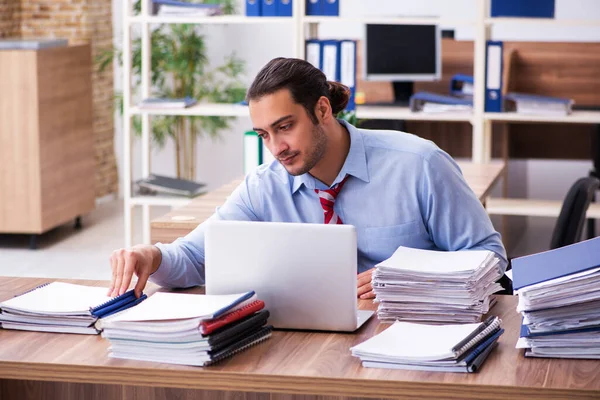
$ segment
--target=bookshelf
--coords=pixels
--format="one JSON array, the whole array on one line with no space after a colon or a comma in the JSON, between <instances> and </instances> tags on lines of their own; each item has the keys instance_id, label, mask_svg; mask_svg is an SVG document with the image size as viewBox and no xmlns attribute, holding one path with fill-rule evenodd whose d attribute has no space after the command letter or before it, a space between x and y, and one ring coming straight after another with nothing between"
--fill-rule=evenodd
<instances>
[{"instance_id":1,"label":"bookshelf","mask_svg":"<svg viewBox=\"0 0 600 400\"><path fill-rule=\"evenodd\" d=\"M474 93L474 106L472 112L415 113L404 107L359 105L357 109L357 117L364 119L388 119L424 121L469 122L472 127L472 162L486 163L491 161L491 134L492 122L572 123L593 124L600 123L600 111L577 111L567 117L519 115L515 113L485 113L484 108L484 94L486 41L491 38L491 29L494 24L533 24L563 26L600 26L600 20L587 19L573 20L522 18L490 18L490 0L476 1L475 19L460 19L429 17L409 17L395 16L383 17L305 16L305 1L294 0L293 17L247 17L243 15L204 17L164 17L150 15L150 2L143 1L140 15L133 16L130 1L123 2L123 96L124 111L123 148L124 152L123 183L125 227L125 247L132 245L133 226L132 209L137 206L142 206L142 237L144 243L150 243L150 207L157 205L177 207L188 203L190 199L148 196L133 196L131 189L132 174L131 161L131 116L140 115L142 122L141 150L142 176L148 176L150 172L150 120L153 115L221 116L248 118L248 107L236 104L220 104L200 103L186 109L164 109L140 110L131 102L131 30L133 26L141 32L142 50L141 95L147 97L150 93L150 24L249 24L291 24L295 27L294 44L294 56L304 59L304 40L319 37L319 24L332 22L361 24L370 23L399 24L439 24L447 26L469 25L474 28L474 44L473 73L475 78ZM540 201L524 199L489 199L488 207L489 213L516 215L539 215ZM555 202L544 206L545 216L557 216L561 205Z\"/></svg>"}]
</instances>

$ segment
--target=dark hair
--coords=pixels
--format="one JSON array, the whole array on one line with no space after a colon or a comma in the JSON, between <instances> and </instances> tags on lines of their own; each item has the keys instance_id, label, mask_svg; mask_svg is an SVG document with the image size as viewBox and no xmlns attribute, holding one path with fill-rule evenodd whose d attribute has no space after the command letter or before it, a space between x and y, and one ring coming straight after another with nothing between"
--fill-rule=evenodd
<instances>
[{"instance_id":1,"label":"dark hair","mask_svg":"<svg viewBox=\"0 0 600 400\"><path fill-rule=\"evenodd\" d=\"M337 82L327 81L325 74L307 61L294 58L284 58L280 57L272 60L263 67L257 75L247 92L246 98L248 102L273 93L281 89L288 89L295 102L303 106L314 123L318 121L315 112L316 103L321 96L327 97L331 103L332 111L334 116L344 109L349 101L350 91L348 87Z\"/></svg>"}]
</instances>

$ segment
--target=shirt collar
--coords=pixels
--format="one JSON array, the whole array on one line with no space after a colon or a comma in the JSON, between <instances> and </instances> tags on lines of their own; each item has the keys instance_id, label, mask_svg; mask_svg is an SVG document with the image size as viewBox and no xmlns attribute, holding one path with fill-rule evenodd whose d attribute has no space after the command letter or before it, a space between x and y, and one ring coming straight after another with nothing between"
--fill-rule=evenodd
<instances>
[{"instance_id":1,"label":"shirt collar","mask_svg":"<svg viewBox=\"0 0 600 400\"><path fill-rule=\"evenodd\" d=\"M333 184L337 184L348 174L369 183L369 175L367 167L366 157L362 133L354 126L343 120L337 120L346 127L350 136L350 148L343 166ZM310 189L315 189L317 183L315 178L308 173L297 176L291 176L292 180L292 193L298 191L303 185Z\"/></svg>"}]
</instances>

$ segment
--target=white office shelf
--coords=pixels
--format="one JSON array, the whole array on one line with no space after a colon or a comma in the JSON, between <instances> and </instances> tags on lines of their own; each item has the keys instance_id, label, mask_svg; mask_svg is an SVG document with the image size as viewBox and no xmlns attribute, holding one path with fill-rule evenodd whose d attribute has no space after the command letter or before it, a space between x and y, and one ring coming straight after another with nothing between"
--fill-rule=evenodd
<instances>
[{"instance_id":1,"label":"white office shelf","mask_svg":"<svg viewBox=\"0 0 600 400\"><path fill-rule=\"evenodd\" d=\"M190 107L178 109L168 108L146 109L135 107L130 108L130 113L135 114L162 115L198 116L208 116L231 117L248 117L249 115L248 106L237 104L200 103Z\"/></svg>"},{"instance_id":2,"label":"white office shelf","mask_svg":"<svg viewBox=\"0 0 600 400\"><path fill-rule=\"evenodd\" d=\"M131 205L163 206L179 207L187 205L193 199L181 197L159 196L142 196L138 195L130 198L129 201Z\"/></svg>"},{"instance_id":3,"label":"white office shelf","mask_svg":"<svg viewBox=\"0 0 600 400\"><path fill-rule=\"evenodd\" d=\"M489 113L484 114L484 119L491 121L516 122L533 122L537 123L541 122L556 123L573 123L596 124L600 124L600 111L573 111L570 115L564 116L535 115L525 114L519 114L515 112Z\"/></svg>"},{"instance_id":4,"label":"white office shelf","mask_svg":"<svg viewBox=\"0 0 600 400\"><path fill-rule=\"evenodd\" d=\"M515 199L511 198L488 198L486 201L486 209L489 214L525 216L548 217L558 217L562 206L562 201L556 200ZM596 203L591 203L588 209L586 216L590 218L600 219L600 204Z\"/></svg>"},{"instance_id":5,"label":"white office shelf","mask_svg":"<svg viewBox=\"0 0 600 400\"><path fill-rule=\"evenodd\" d=\"M444 112L435 113L413 112L407 107L380 106L358 105L356 109L356 117L362 119L379 119L402 120L435 121L469 122L472 120L473 116L472 112L466 111Z\"/></svg>"},{"instance_id":6,"label":"white office shelf","mask_svg":"<svg viewBox=\"0 0 600 400\"><path fill-rule=\"evenodd\" d=\"M496 17L491 18L485 18L485 25L502 24L537 24L561 26L596 26L600 27L600 20L588 19L579 19L575 20L569 19L540 18L518 18Z\"/></svg>"},{"instance_id":7,"label":"white office shelf","mask_svg":"<svg viewBox=\"0 0 600 400\"><path fill-rule=\"evenodd\" d=\"M133 16L128 18L129 23L133 24L138 23L163 24L253 24L292 23L293 19L290 17L249 17L241 15L221 15L223 16L201 17L190 17L168 16Z\"/></svg>"},{"instance_id":8,"label":"white office shelf","mask_svg":"<svg viewBox=\"0 0 600 400\"><path fill-rule=\"evenodd\" d=\"M337 23L348 23L371 24L391 24L422 25L430 25L434 24L447 25L472 25L476 22L474 20L448 19L443 19L436 17L381 17L375 16L371 17L367 16L363 17L348 17L326 16L306 16L301 19L306 23L328 23L332 22Z\"/></svg>"}]
</instances>

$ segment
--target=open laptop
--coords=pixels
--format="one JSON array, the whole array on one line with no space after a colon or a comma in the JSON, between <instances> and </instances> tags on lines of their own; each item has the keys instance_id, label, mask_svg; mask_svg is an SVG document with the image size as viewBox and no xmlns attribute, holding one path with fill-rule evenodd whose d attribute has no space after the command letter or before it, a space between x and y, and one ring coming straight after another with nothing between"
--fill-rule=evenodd
<instances>
[{"instance_id":1,"label":"open laptop","mask_svg":"<svg viewBox=\"0 0 600 400\"><path fill-rule=\"evenodd\" d=\"M336 225L270 222L228 221L210 221L205 234L206 294L228 294L254 290L270 312L269 323L276 328L289 329L336 331L356 331L374 312L357 310L357 240L355 227L348 225Z\"/></svg>"}]
</instances>

